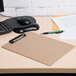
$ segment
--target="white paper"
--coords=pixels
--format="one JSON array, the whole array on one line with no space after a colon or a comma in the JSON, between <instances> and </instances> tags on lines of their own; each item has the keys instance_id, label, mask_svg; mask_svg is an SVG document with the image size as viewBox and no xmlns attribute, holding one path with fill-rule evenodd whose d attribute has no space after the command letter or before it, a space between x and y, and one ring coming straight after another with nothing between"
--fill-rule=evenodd
<instances>
[{"instance_id":1,"label":"white paper","mask_svg":"<svg viewBox=\"0 0 76 76\"><path fill-rule=\"evenodd\" d=\"M72 27L74 28L66 29L68 30L64 31L65 32L60 34L60 39L65 39L76 40L76 27Z\"/></svg>"},{"instance_id":2,"label":"white paper","mask_svg":"<svg viewBox=\"0 0 76 76\"><path fill-rule=\"evenodd\" d=\"M72 39L76 40L76 15L71 15L73 16L67 16L63 17L53 18L52 19L61 30L65 30L63 31L65 32L60 34L60 39L70 39L74 40Z\"/></svg>"}]
</instances>

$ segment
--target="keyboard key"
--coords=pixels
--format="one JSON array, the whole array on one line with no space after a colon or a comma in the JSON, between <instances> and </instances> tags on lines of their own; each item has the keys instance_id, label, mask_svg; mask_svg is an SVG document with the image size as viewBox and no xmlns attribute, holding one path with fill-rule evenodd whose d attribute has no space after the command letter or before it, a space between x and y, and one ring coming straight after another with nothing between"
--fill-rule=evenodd
<instances>
[{"instance_id":1,"label":"keyboard key","mask_svg":"<svg viewBox=\"0 0 76 76\"><path fill-rule=\"evenodd\" d=\"M2 34L10 32L12 29L9 25L4 22L0 22L0 34Z\"/></svg>"}]
</instances>

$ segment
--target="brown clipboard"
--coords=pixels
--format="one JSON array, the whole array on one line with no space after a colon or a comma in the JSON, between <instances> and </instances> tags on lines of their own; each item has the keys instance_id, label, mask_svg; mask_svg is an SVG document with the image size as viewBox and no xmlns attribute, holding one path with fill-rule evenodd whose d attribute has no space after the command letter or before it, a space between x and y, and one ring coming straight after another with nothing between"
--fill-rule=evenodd
<instances>
[{"instance_id":1,"label":"brown clipboard","mask_svg":"<svg viewBox=\"0 0 76 76\"><path fill-rule=\"evenodd\" d=\"M47 37L31 32L26 33L27 36L24 38L20 40L13 44L7 43L4 45L2 47L13 52L29 58L37 61L44 64L49 66L53 64L62 57L66 54L71 50L75 47L74 46L60 41Z\"/></svg>"}]
</instances>

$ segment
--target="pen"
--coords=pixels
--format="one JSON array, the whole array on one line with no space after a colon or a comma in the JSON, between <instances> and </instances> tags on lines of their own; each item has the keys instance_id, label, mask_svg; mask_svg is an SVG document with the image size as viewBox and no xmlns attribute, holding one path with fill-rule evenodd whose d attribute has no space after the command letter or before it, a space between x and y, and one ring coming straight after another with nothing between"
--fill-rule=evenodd
<instances>
[{"instance_id":1,"label":"pen","mask_svg":"<svg viewBox=\"0 0 76 76\"><path fill-rule=\"evenodd\" d=\"M26 35L27 34L22 34L18 36L10 40L9 39L9 43L13 44L14 43L19 40L25 37Z\"/></svg>"},{"instance_id":2,"label":"pen","mask_svg":"<svg viewBox=\"0 0 76 76\"><path fill-rule=\"evenodd\" d=\"M43 34L57 34L65 32L62 30L60 31L56 31L48 32L40 33Z\"/></svg>"}]
</instances>

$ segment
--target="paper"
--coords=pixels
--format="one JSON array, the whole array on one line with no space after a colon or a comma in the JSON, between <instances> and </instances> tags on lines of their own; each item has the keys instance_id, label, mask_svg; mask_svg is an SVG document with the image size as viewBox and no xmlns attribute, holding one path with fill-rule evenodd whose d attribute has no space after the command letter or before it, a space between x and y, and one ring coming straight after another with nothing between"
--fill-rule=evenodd
<instances>
[{"instance_id":1,"label":"paper","mask_svg":"<svg viewBox=\"0 0 76 76\"><path fill-rule=\"evenodd\" d=\"M76 40L76 27L71 27L73 28L68 29L65 31L63 32L65 33L60 34L60 39L65 39Z\"/></svg>"},{"instance_id":2,"label":"paper","mask_svg":"<svg viewBox=\"0 0 76 76\"><path fill-rule=\"evenodd\" d=\"M71 15L73 16L67 16L55 18L52 18L52 19L61 30L65 30L63 31L65 32L60 34L60 39L73 39L71 40L76 39L76 15Z\"/></svg>"},{"instance_id":3,"label":"paper","mask_svg":"<svg viewBox=\"0 0 76 76\"><path fill-rule=\"evenodd\" d=\"M59 31L60 30L59 27L54 23L56 22L51 23L53 24L53 31ZM53 18L59 17L63 17L65 15L57 15L52 17L55 17Z\"/></svg>"}]
</instances>

